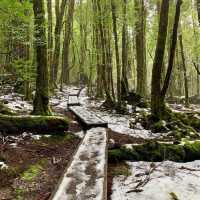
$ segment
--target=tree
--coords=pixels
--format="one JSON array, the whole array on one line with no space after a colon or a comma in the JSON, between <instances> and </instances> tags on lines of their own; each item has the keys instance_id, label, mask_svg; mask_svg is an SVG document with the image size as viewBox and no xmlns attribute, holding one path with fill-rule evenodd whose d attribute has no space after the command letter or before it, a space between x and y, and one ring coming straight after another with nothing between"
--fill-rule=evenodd
<instances>
[{"instance_id":1,"label":"tree","mask_svg":"<svg viewBox=\"0 0 200 200\"><path fill-rule=\"evenodd\" d=\"M151 109L152 115L156 116L161 117L164 110L165 109L163 103L162 105L161 90L161 75L163 63L165 48L166 41L167 35L168 19L169 5L169 1L167 0L162 0L162 2L160 14L160 18L158 35L156 48L153 66L152 73L151 92Z\"/></svg>"},{"instance_id":2,"label":"tree","mask_svg":"<svg viewBox=\"0 0 200 200\"><path fill-rule=\"evenodd\" d=\"M145 97L147 94L146 89L147 91L147 80L146 57L146 12L144 2L144 0L135 0L136 20L135 26L136 32L135 40L136 42L136 51L137 71L137 93L143 97Z\"/></svg>"},{"instance_id":3,"label":"tree","mask_svg":"<svg viewBox=\"0 0 200 200\"><path fill-rule=\"evenodd\" d=\"M113 27L114 42L115 46L115 55L117 70L117 92L118 106L121 107L121 67L119 53L118 39L117 26L116 8L116 5L115 0L111 0L112 19Z\"/></svg>"},{"instance_id":4,"label":"tree","mask_svg":"<svg viewBox=\"0 0 200 200\"><path fill-rule=\"evenodd\" d=\"M163 62L165 46L167 34L168 20L169 5L169 1L167 0L163 0L162 3L160 15L159 31L158 36L157 44L154 61L152 73L152 80L151 101L151 107L152 115L159 118L163 118L164 117L166 113L165 104L165 98L169 84L172 71L173 67L175 54L177 39L177 35L179 22L180 14L180 9L182 2L182 0L178 0L176 5L176 9L173 28L170 51L168 65L167 72L162 90L161 87L161 77Z\"/></svg>"},{"instance_id":5,"label":"tree","mask_svg":"<svg viewBox=\"0 0 200 200\"><path fill-rule=\"evenodd\" d=\"M58 76L59 61L60 55L61 32L63 27L63 19L67 2L67 0L62 0L61 5L59 5L59 1L56 1L56 17L55 34L54 33L55 41L55 46L53 55L53 59L52 63L51 70L50 78L53 89L54 88L56 84Z\"/></svg>"},{"instance_id":6,"label":"tree","mask_svg":"<svg viewBox=\"0 0 200 200\"><path fill-rule=\"evenodd\" d=\"M184 75L184 80L185 96L185 106L188 107L189 107L189 101L188 86L187 71L185 60L184 50L183 45L182 34L180 33L179 37L180 47L182 62L183 71Z\"/></svg>"},{"instance_id":7,"label":"tree","mask_svg":"<svg viewBox=\"0 0 200 200\"><path fill-rule=\"evenodd\" d=\"M36 87L36 91L34 100L33 105L33 114L38 115L50 115L51 113L49 107L48 85L48 76L47 55L47 49L46 28L45 14L44 5L44 1L42 0L34 0L33 3L33 7L35 19L35 46L36 52L37 70Z\"/></svg>"},{"instance_id":8,"label":"tree","mask_svg":"<svg viewBox=\"0 0 200 200\"><path fill-rule=\"evenodd\" d=\"M53 49L53 21L52 6L52 0L47 0L47 4L48 18L48 63L50 67L52 63Z\"/></svg>"},{"instance_id":9,"label":"tree","mask_svg":"<svg viewBox=\"0 0 200 200\"><path fill-rule=\"evenodd\" d=\"M66 14L65 31L63 47L62 64L61 84L62 86L62 83L68 84L69 82L69 74L70 70L69 63L69 51L72 34L73 22L73 16L74 10L75 0L70 0L69 3L68 9L68 13Z\"/></svg>"},{"instance_id":10,"label":"tree","mask_svg":"<svg viewBox=\"0 0 200 200\"><path fill-rule=\"evenodd\" d=\"M127 34L128 34L127 31L127 0L123 0L123 17L122 34L122 69L121 86L121 94L122 98L127 96L129 91L127 75L128 57L128 51Z\"/></svg>"}]
</instances>

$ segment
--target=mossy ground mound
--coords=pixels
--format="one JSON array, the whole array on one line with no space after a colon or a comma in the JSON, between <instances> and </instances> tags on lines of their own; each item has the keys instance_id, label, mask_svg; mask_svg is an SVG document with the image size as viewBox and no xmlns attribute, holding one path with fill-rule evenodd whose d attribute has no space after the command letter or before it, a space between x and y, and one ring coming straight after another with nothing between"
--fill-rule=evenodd
<instances>
[{"instance_id":1,"label":"mossy ground mound","mask_svg":"<svg viewBox=\"0 0 200 200\"><path fill-rule=\"evenodd\" d=\"M141 145L134 145L130 148L122 147L117 149L109 150L109 161L112 162L117 162L126 160L137 161L144 161L157 162L165 160L168 160L180 162L186 162L200 159L200 142L198 141L197 141L193 143L187 143L183 145L167 144L160 143L151 141Z\"/></svg>"},{"instance_id":2,"label":"mossy ground mound","mask_svg":"<svg viewBox=\"0 0 200 200\"><path fill-rule=\"evenodd\" d=\"M176 140L180 140L183 138L187 137L192 139L196 139L199 138L200 126L200 121L199 116L198 114L190 113L176 113L167 108L166 111L166 115L161 119L156 118L147 113L141 113L141 115L137 116L135 120L131 122L130 127L133 128L138 122L141 123L144 128L152 130L152 132L156 133L167 132L165 133L170 132L170 136L174 137Z\"/></svg>"},{"instance_id":3,"label":"mossy ground mound","mask_svg":"<svg viewBox=\"0 0 200 200\"><path fill-rule=\"evenodd\" d=\"M28 116L30 115L24 116L14 116L4 115L0 115L0 131L1 131L8 134L15 134L27 131L36 132L41 134L42 133L49 133L47 134L56 133L60 133L65 131L69 129L68 128L69 123L67 119L62 117L56 116Z\"/></svg>"}]
</instances>

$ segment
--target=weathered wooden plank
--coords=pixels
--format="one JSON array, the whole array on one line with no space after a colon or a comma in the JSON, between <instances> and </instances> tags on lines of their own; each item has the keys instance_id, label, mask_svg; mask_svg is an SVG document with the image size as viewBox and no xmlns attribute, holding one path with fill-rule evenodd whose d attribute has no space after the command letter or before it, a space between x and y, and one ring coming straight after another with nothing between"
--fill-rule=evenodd
<instances>
[{"instance_id":1,"label":"weathered wooden plank","mask_svg":"<svg viewBox=\"0 0 200 200\"><path fill-rule=\"evenodd\" d=\"M68 106L79 106L80 104L78 97L73 95L69 95L68 100Z\"/></svg>"},{"instance_id":2,"label":"weathered wooden plank","mask_svg":"<svg viewBox=\"0 0 200 200\"><path fill-rule=\"evenodd\" d=\"M97 200L107 200L107 185L106 181L107 177L107 137L106 128L94 128L87 131L82 143L79 147L69 167L64 174L55 192L50 199L53 200L90 200L88 199Z\"/></svg>"},{"instance_id":3,"label":"weathered wooden plank","mask_svg":"<svg viewBox=\"0 0 200 200\"><path fill-rule=\"evenodd\" d=\"M95 112L90 111L87 109L83 107L79 106L72 106L74 107L70 107L69 109L72 113L76 115L79 120L86 128L97 127L107 127L108 125L108 123L103 120L94 113Z\"/></svg>"}]
</instances>

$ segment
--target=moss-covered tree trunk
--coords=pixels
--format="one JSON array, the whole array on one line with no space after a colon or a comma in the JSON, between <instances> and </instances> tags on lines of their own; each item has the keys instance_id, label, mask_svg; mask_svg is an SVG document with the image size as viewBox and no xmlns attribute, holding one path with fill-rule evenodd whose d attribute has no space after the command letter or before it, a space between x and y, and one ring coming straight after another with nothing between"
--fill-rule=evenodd
<instances>
[{"instance_id":1,"label":"moss-covered tree trunk","mask_svg":"<svg viewBox=\"0 0 200 200\"><path fill-rule=\"evenodd\" d=\"M33 7L35 19L35 44L36 52L37 70L36 87L36 91L34 100L33 105L34 106L33 110L33 114L38 115L50 115L51 113L49 107L48 85L48 76L47 55L47 49L46 28L45 14L44 5L44 1L42 0L34 0L33 3Z\"/></svg>"},{"instance_id":2,"label":"moss-covered tree trunk","mask_svg":"<svg viewBox=\"0 0 200 200\"><path fill-rule=\"evenodd\" d=\"M144 0L135 0L136 21L135 25L136 33L135 42L136 40L136 51L137 71L137 93L142 96L145 97L147 92L146 93L147 87L147 78L146 59L146 12L144 2Z\"/></svg>"},{"instance_id":3,"label":"moss-covered tree trunk","mask_svg":"<svg viewBox=\"0 0 200 200\"><path fill-rule=\"evenodd\" d=\"M167 35L168 20L169 6L169 1L167 0L163 0L162 2L160 14L159 30L158 34L156 50L154 60L152 74L151 93L151 109L152 115L156 116L161 117L162 114L165 108L164 107L161 96L161 77L164 57L165 47Z\"/></svg>"},{"instance_id":4,"label":"moss-covered tree trunk","mask_svg":"<svg viewBox=\"0 0 200 200\"><path fill-rule=\"evenodd\" d=\"M51 82L51 88L54 88L56 85L57 80L58 76L59 63L60 55L61 37L61 33L63 25L63 19L67 2L67 0L62 0L61 4L60 6L58 1L54 1L56 2L56 18L55 35L54 33L55 41L55 45L54 49L52 65L51 68L52 68L50 76Z\"/></svg>"},{"instance_id":5,"label":"moss-covered tree trunk","mask_svg":"<svg viewBox=\"0 0 200 200\"><path fill-rule=\"evenodd\" d=\"M117 26L116 9L116 4L115 0L111 0L112 19L113 29L114 40L115 48L115 55L117 70L117 94L118 106L121 107L121 67L119 53L118 39Z\"/></svg>"},{"instance_id":6,"label":"moss-covered tree trunk","mask_svg":"<svg viewBox=\"0 0 200 200\"><path fill-rule=\"evenodd\" d=\"M171 37L171 44L169 54L169 58L167 72L165 78L162 89L161 86L162 72L163 62L165 47L167 33L168 19L169 6L169 2L165 2L165 0L163 0L160 16L159 34L158 37L157 45L154 62L152 76L152 88L151 101L151 105L152 115L157 117L158 118L163 118L165 115L165 98L169 85L173 67L176 47L177 41L177 35L179 22L180 14L180 10L182 2L182 0L178 0L176 6L172 36Z\"/></svg>"},{"instance_id":7,"label":"moss-covered tree trunk","mask_svg":"<svg viewBox=\"0 0 200 200\"><path fill-rule=\"evenodd\" d=\"M68 84L69 82L69 74L70 70L69 63L69 51L72 34L73 22L73 16L74 10L75 0L70 0L69 3L68 9L68 13L66 14L65 31L64 41L63 48L62 66L61 83L62 86L62 83Z\"/></svg>"},{"instance_id":8,"label":"moss-covered tree trunk","mask_svg":"<svg viewBox=\"0 0 200 200\"><path fill-rule=\"evenodd\" d=\"M183 46L182 35L181 33L179 36L180 47L181 53L182 62L182 66L184 75L184 80L185 96L185 106L188 107L189 105L189 99L188 88L188 84L187 71L185 58Z\"/></svg>"},{"instance_id":9,"label":"moss-covered tree trunk","mask_svg":"<svg viewBox=\"0 0 200 200\"><path fill-rule=\"evenodd\" d=\"M53 49L53 20L52 5L52 0L47 0L47 4L48 18L48 64L50 67L52 63Z\"/></svg>"}]
</instances>

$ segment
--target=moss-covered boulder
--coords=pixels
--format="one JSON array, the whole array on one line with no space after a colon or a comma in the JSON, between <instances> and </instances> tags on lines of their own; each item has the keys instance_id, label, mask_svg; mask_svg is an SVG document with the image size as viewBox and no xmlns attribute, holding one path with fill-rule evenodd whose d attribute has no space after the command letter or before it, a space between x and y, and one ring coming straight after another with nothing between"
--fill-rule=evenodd
<instances>
[{"instance_id":1,"label":"moss-covered boulder","mask_svg":"<svg viewBox=\"0 0 200 200\"><path fill-rule=\"evenodd\" d=\"M0 115L0 132L7 133L7 134L12 133L16 134L21 133L27 131L36 132L41 134L42 133L48 133L48 134L66 131L68 128L69 123L67 119L63 117L57 116L29 116L31 115L23 116L14 116L4 115Z\"/></svg>"}]
</instances>

